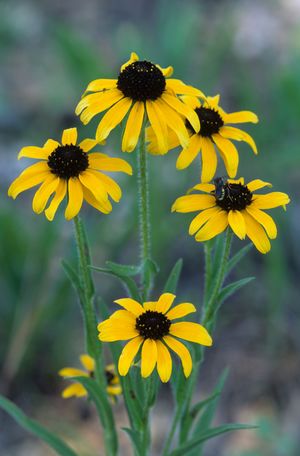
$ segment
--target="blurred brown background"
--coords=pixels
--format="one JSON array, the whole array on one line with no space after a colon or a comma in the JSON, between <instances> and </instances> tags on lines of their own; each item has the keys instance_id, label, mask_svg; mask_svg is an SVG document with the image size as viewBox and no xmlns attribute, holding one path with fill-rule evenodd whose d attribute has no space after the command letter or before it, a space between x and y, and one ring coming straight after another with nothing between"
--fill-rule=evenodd
<instances>
[{"instance_id":1,"label":"blurred brown background","mask_svg":"<svg viewBox=\"0 0 300 456\"><path fill-rule=\"evenodd\" d=\"M97 120L83 128L74 114L74 108L88 81L100 77L116 77L120 66L134 49L142 58L175 68L174 76L199 87L207 94L221 93L221 105L228 111L248 109L259 114L260 124L244 128L255 137L260 153L255 158L247 145L239 144L241 173L246 179L259 178L273 182L275 189L289 193L293 201L286 213L278 209L273 214L279 226L279 235L270 254L264 257L253 249L231 278L236 279L251 275L257 279L224 304L216 331L214 347L208 351L199 382L198 397L206 397L226 365L231 370L218 411L217 423L236 421L260 424L259 430L234 433L210 442L204 452L204 456L298 456L300 452L299 422L300 418L299 316L300 230L299 202L300 46L300 0L207 1L153 0L96 1L2 0L0 4L0 132L1 138L0 153L0 266L1 270L0 347L1 390L30 415L64 434L83 456L98 454L101 440L94 411L84 400L62 401L60 392L65 384L56 374L61 367L76 364L83 345L80 313L75 296L61 268L60 258L74 259L72 224L65 221L61 209L53 224L31 211L32 192L23 193L15 203L6 196L9 183L26 166L26 161L17 162L17 153L22 146L31 144L40 145L48 138L58 138L64 127L78 126L82 137L93 136ZM184 265L178 295L201 306L203 248L187 235L187 223L192 218L169 213L172 202L200 179L197 165L179 173L175 168L177 151L162 157L151 157L151 201L154 257L161 267L154 297L159 294L168 272L179 257L183 257ZM125 194L110 216L100 216L92 209L85 207L84 213L92 243L94 263L101 266L109 259L129 264L138 261L136 190L135 178L124 177L120 180ZM0 454L4 456L36 456L53 454L48 448L19 428L7 415L0 414ZM168 387L164 387L153 415L153 427L159 449L161 437L167 432L171 410L171 396ZM95 275L98 292L109 303L124 293L119 283L105 276ZM114 133L107 143L111 154L120 155L118 134ZM121 424L126 423L120 401L115 410ZM122 435L122 454L127 455L127 437ZM135 156L129 154L123 157L135 165ZM243 243L235 239L234 249L240 248Z\"/></svg>"}]
</instances>

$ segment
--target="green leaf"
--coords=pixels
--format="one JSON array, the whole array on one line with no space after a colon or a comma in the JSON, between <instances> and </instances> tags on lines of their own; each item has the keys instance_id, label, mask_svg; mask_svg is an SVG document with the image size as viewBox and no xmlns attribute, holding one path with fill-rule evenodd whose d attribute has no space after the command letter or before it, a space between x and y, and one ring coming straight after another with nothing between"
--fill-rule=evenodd
<instances>
[{"instance_id":1,"label":"green leaf","mask_svg":"<svg viewBox=\"0 0 300 456\"><path fill-rule=\"evenodd\" d=\"M227 270L227 274L241 261L248 252L252 249L253 245L254 244L250 243L244 247L240 250L228 261Z\"/></svg>"},{"instance_id":2,"label":"green leaf","mask_svg":"<svg viewBox=\"0 0 300 456\"><path fill-rule=\"evenodd\" d=\"M200 433L197 437L185 443L175 450L170 453L170 456L179 456L186 455L188 451L193 450L200 447L206 441L210 439L218 436L225 433L238 430L244 430L257 429L257 426L241 424L229 424L210 429ZM198 451L196 454L199 455Z\"/></svg>"},{"instance_id":3,"label":"green leaf","mask_svg":"<svg viewBox=\"0 0 300 456\"><path fill-rule=\"evenodd\" d=\"M140 433L136 430L128 428L120 428L128 434L134 447L136 450L137 454L142 454L142 451L140 439Z\"/></svg>"},{"instance_id":4,"label":"green leaf","mask_svg":"<svg viewBox=\"0 0 300 456\"><path fill-rule=\"evenodd\" d=\"M136 283L132 278L121 274L114 271L109 268L104 268L92 266L90 266L93 270L107 274L118 278L122 283L127 293L134 299L140 302L141 300L140 294Z\"/></svg>"},{"instance_id":5,"label":"green leaf","mask_svg":"<svg viewBox=\"0 0 300 456\"><path fill-rule=\"evenodd\" d=\"M62 260L61 264L66 274L73 286L75 290L78 294L81 301L83 298L83 290L81 284L80 279L78 275L71 265L66 261Z\"/></svg>"},{"instance_id":6,"label":"green leaf","mask_svg":"<svg viewBox=\"0 0 300 456\"><path fill-rule=\"evenodd\" d=\"M197 417L198 413L215 399L222 393L220 392L216 392L212 394L207 398L195 404L192 408L190 412L191 418L194 419Z\"/></svg>"},{"instance_id":7,"label":"green leaf","mask_svg":"<svg viewBox=\"0 0 300 456\"><path fill-rule=\"evenodd\" d=\"M218 296L218 301L219 305L221 304L233 294L240 289L255 279L255 277L249 277L234 282L224 287L220 292Z\"/></svg>"},{"instance_id":8,"label":"green leaf","mask_svg":"<svg viewBox=\"0 0 300 456\"><path fill-rule=\"evenodd\" d=\"M124 265L116 263L110 261L106 261L106 264L111 271L122 276L130 277L131 276L135 276L139 274L141 270L141 265L137 266L133 265Z\"/></svg>"},{"instance_id":9,"label":"green leaf","mask_svg":"<svg viewBox=\"0 0 300 456\"><path fill-rule=\"evenodd\" d=\"M13 403L9 400L2 396L0 396L0 407L4 410L21 426L26 430L38 437L49 445L58 454L62 456L77 456L75 452L64 442L57 436L46 429L37 422L33 420L28 417Z\"/></svg>"},{"instance_id":10,"label":"green leaf","mask_svg":"<svg viewBox=\"0 0 300 456\"><path fill-rule=\"evenodd\" d=\"M152 287L155 276L157 275L159 271L159 267L158 266L152 259L148 258L147 257L143 265L144 273L144 285L143 283L145 295L144 298L147 299L148 289L149 291Z\"/></svg>"},{"instance_id":11,"label":"green leaf","mask_svg":"<svg viewBox=\"0 0 300 456\"><path fill-rule=\"evenodd\" d=\"M183 260L179 259L175 264L171 271L167 280L164 288L164 292L174 293L175 295L177 287L177 286L181 273L183 264Z\"/></svg>"}]
</instances>

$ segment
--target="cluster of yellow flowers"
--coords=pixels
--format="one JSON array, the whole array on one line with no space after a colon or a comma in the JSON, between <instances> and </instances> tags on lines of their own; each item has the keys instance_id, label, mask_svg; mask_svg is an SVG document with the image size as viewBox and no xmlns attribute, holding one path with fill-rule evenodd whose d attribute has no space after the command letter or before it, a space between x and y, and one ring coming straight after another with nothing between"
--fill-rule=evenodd
<instances>
[{"instance_id":1,"label":"cluster of yellow flowers","mask_svg":"<svg viewBox=\"0 0 300 456\"><path fill-rule=\"evenodd\" d=\"M98 79L91 82L87 87L75 110L83 124L88 124L94 116L105 112L97 128L95 139L87 138L78 143L76 127L64 130L60 142L50 139L41 147L30 146L22 148L18 157L35 158L38 162L24 170L10 186L8 193L14 198L27 189L40 185L34 196L32 206L35 213L44 212L48 220L53 220L58 207L67 195L66 219L70 220L78 214L84 201L106 215L112 210L111 199L118 203L122 194L120 186L104 172L121 172L132 174L131 166L123 159L110 157L101 152L90 152L96 145L103 144L113 129L127 117L121 147L123 152L133 152L142 134L146 137L148 153L162 155L177 147L181 148L176 165L179 170L186 169L200 154L202 162L200 182L195 185L192 190L198 192L179 197L172 206L172 212L199 212L190 224L189 232L198 241L206 241L218 235L229 227L241 239L249 238L261 253L267 253L271 248L269 239L274 239L278 233L273 219L264 210L288 204L290 199L285 193L273 192L267 194L253 193L271 184L256 178L246 185L243 178L236 179L240 155L232 141L245 141L257 155L257 146L249 134L231 125L248 122L257 123L259 118L253 112L245 111L226 113L219 104L219 95L208 97L200 90L171 77L173 72L173 67L163 68L149 61L140 60L136 53L132 53L129 60L121 66L117 79ZM196 310L192 304L183 302L169 311L175 296L166 292L157 301L141 304L129 298L119 299L116 303L124 307L98 326L101 341L130 340L124 348L119 361L119 374L125 375L141 347L141 372L143 377L148 377L156 366L162 382L168 381L171 375L172 363L168 348L177 353L181 359L185 376L190 375L192 363L189 351L177 338L181 338L204 345L212 345L211 337L201 325L189 322L172 323L173 319L180 318ZM229 179L215 177L218 161L218 152L222 157ZM83 390L73 385L73 389L66 390L64 394L84 394ZM60 374L69 376L73 371L63 370Z\"/></svg>"}]
</instances>

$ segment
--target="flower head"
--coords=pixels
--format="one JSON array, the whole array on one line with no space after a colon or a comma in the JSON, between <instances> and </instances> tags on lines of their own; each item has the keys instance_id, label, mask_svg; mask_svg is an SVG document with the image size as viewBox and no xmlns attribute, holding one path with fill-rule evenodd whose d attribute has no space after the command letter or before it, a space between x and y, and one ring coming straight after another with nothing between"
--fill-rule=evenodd
<instances>
[{"instance_id":1,"label":"flower head","mask_svg":"<svg viewBox=\"0 0 300 456\"><path fill-rule=\"evenodd\" d=\"M247 235L258 250L262 253L266 253L270 250L271 246L269 239L275 239L277 235L277 229L272 217L267 214L263 210L269 209L288 204L290 200L287 194L280 192L273 192L266 194L262 194L254 193L255 191L267 186L271 187L272 185L259 179L254 180L245 185L243 177L238 180L230 179L226 181L221 178L216 178L213 184L205 183L201 183L195 186L192 190L198 190L207 194L191 194L180 197L175 201L172 207L172 211L181 212L183 213L201 211L192 221L189 228L189 235L195 235L196 241L206 241L216 236L225 230L229 226L240 239L244 239Z\"/></svg>"},{"instance_id":2,"label":"flower head","mask_svg":"<svg viewBox=\"0 0 300 456\"><path fill-rule=\"evenodd\" d=\"M203 93L199 90L185 84L179 79L168 79L173 73L173 67L163 68L149 61L141 61L134 51L128 62L122 65L117 79L98 79L91 82L88 86L81 100L78 104L75 112L86 125L94 116L107 110L97 128L96 137L99 142L105 140L113 129L120 123L129 112L122 141L122 150L128 152L133 151L137 144L145 116L149 120L157 140L158 150L160 154L166 153L168 149L167 138L167 128L171 129L178 139L179 144L186 148L189 140L189 136L184 122L185 118L196 132L200 127L198 116L192 108L177 98L177 94L203 97Z\"/></svg>"},{"instance_id":3,"label":"flower head","mask_svg":"<svg viewBox=\"0 0 300 456\"><path fill-rule=\"evenodd\" d=\"M189 144L183 148L178 157L176 165L177 169L185 169L194 161L198 154L201 154L202 161L201 182L208 182L213 179L217 168L217 158L216 149L219 151L225 165L228 174L231 178L235 177L237 172L239 159L238 151L231 140L247 142L250 146L255 154L257 154L257 149L254 141L248 133L226 124L232 124L248 122L257 123L258 119L254 113L249 111L242 111L227 114L219 105L219 95L212 97L208 97L201 103L196 97L188 96L182 97L183 101L194 110L198 117L200 122L200 131L197 132L187 119L186 123L190 136ZM149 141L148 150L150 153L157 154L158 146L156 138L150 126L147 130L147 136ZM177 138L169 128L168 130L168 150L176 147L180 144Z\"/></svg>"},{"instance_id":4,"label":"flower head","mask_svg":"<svg viewBox=\"0 0 300 456\"><path fill-rule=\"evenodd\" d=\"M126 375L138 352L141 347L141 377L149 377L156 366L162 382L167 382L170 378L172 370L172 360L168 349L173 351L180 357L184 374L188 378L192 369L192 359L188 348L177 338L207 346L212 345L212 339L204 327L199 324L191 322L181 322L173 323L173 320L181 318L197 310L192 303L182 303L169 310L176 296L170 293L163 293L156 302L146 302L141 304L130 298L119 299L114 301L125 309L114 312L111 317L98 325L100 341L110 342L120 340L130 340L124 348L119 359L118 368L120 375Z\"/></svg>"},{"instance_id":5,"label":"flower head","mask_svg":"<svg viewBox=\"0 0 300 456\"><path fill-rule=\"evenodd\" d=\"M95 362L93 358L86 354L81 354L80 359L81 363L84 369L81 369L69 367L64 368L59 371L59 376L66 378L81 376L93 378L95 369ZM119 379L115 372L115 366L112 364L105 366L105 373L107 384L106 390L108 394L113 397L121 394L122 392ZM82 397L88 395L87 391L81 383L77 382L73 382L73 383L65 388L62 393L62 398L78 397Z\"/></svg>"},{"instance_id":6,"label":"flower head","mask_svg":"<svg viewBox=\"0 0 300 456\"><path fill-rule=\"evenodd\" d=\"M63 131L61 143L50 139L41 147L29 146L22 149L17 158L26 157L40 160L26 169L11 184L8 191L8 195L15 199L20 193L33 187L40 185L34 196L32 205L33 211L39 214L45 210L45 214L48 220L52 221L59 206L67 194L68 201L64 216L69 220L76 216L80 210L84 200L98 210L106 214L112 211L112 206L108 196L117 202L121 199L122 192L118 184L110 177L101 171L116 171L132 174L131 166L124 160L117 158L111 158L101 152L87 153L98 143L92 139L85 139L77 145L77 128L71 128ZM47 203L52 196L51 201L46 210Z\"/></svg>"}]
</instances>

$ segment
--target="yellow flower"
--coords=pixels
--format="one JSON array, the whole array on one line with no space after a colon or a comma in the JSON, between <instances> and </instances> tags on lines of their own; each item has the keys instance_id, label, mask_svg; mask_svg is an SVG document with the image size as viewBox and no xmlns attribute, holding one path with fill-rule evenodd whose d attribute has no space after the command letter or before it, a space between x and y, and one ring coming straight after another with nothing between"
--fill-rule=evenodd
<instances>
[{"instance_id":1,"label":"yellow flower","mask_svg":"<svg viewBox=\"0 0 300 456\"><path fill-rule=\"evenodd\" d=\"M213 179L217 168L217 156L215 147L218 149L223 160L228 174L231 178L235 177L238 169L239 157L237 149L231 140L244 141L248 143L256 155L257 149L254 141L249 134L237 128L227 125L232 124L248 122L257 123L258 119L254 113L249 111L241 111L227 114L219 105L219 95L212 97L208 97L201 103L197 98L190 96L181 97L185 103L195 110L200 122L200 131L197 133L191 124L186 123L190 133L190 141L188 145L182 149L176 163L176 167L181 170L187 168L201 152L202 165L201 174L201 182L208 182ZM158 154L158 147L157 140L150 126L147 130L147 138L150 143L148 146L148 151L153 154ZM172 131L168 129L168 150L172 149L179 146L179 141Z\"/></svg>"},{"instance_id":2,"label":"yellow flower","mask_svg":"<svg viewBox=\"0 0 300 456\"><path fill-rule=\"evenodd\" d=\"M95 362L93 358L86 354L81 354L80 359L81 363L85 370L76 368L68 367L64 368L59 371L59 375L65 378L69 378L79 376L94 378ZM105 374L107 382L107 386L106 390L108 394L113 397L121 394L122 392L119 379L115 372L115 366L111 364L105 367ZM62 395L63 398L78 397L82 397L88 395L87 391L82 384L78 382L74 382L63 390Z\"/></svg>"},{"instance_id":3,"label":"yellow flower","mask_svg":"<svg viewBox=\"0 0 300 456\"><path fill-rule=\"evenodd\" d=\"M240 239L244 239L247 235L258 250L262 253L266 253L270 250L271 246L269 239L275 239L277 235L277 229L273 220L264 210L286 205L291 201L286 193L278 192L273 192L266 194L252 193L266 186L272 187L272 185L259 179L253 180L246 185L244 183L244 179L234 180L230 179L226 181L222 178L216 178L213 184L205 183L201 183L195 186L192 190L198 190L207 194L193 194L180 197L175 201L172 207L172 211L183 213L201 211L192 221L189 228L189 235L195 235L196 241L202 242L213 238L225 230L229 226Z\"/></svg>"},{"instance_id":4,"label":"yellow flower","mask_svg":"<svg viewBox=\"0 0 300 456\"><path fill-rule=\"evenodd\" d=\"M126 376L141 346L141 374L144 378L150 376L156 365L159 376L162 382L167 382L170 378L172 370L172 360L168 349L173 350L181 359L184 375L188 378L192 369L192 360L189 350L177 338L207 346L212 345L212 339L204 327L199 324L191 322L181 322L173 323L173 319L179 319L197 310L192 303L182 303L169 310L175 298L172 293L163 293L156 302L146 302L142 305L131 298L118 299L114 301L125 309L113 313L111 317L98 325L99 337L101 341L109 342L121 340L130 340L124 348L119 359L118 368L120 376Z\"/></svg>"},{"instance_id":5,"label":"yellow flower","mask_svg":"<svg viewBox=\"0 0 300 456\"><path fill-rule=\"evenodd\" d=\"M112 211L112 206L108 196L117 202L121 199L122 192L118 184L110 177L99 171L116 171L132 174L131 166L124 160L117 158L111 158L102 153L87 153L98 143L92 139L85 139L77 145L77 128L71 128L63 131L61 143L50 139L41 147L30 146L22 148L17 158L26 157L39 160L39 162L28 167L12 182L7 193L14 199L22 192L36 186L40 185L34 196L32 204L33 211L38 214L44 211L48 220L52 221L59 206L67 194L68 201L64 216L68 221L78 214L84 200L98 210L106 214ZM47 202L54 195L46 210Z\"/></svg>"},{"instance_id":6,"label":"yellow flower","mask_svg":"<svg viewBox=\"0 0 300 456\"><path fill-rule=\"evenodd\" d=\"M168 79L173 73L173 67L162 68L158 65L148 61L141 61L134 51L129 60L121 66L120 74L117 79L98 79L91 82L88 86L81 100L76 107L76 114L80 116L81 121L86 124L96 115L108 110L99 123L96 134L96 138L100 142L106 139L110 133L123 119L129 113L122 141L122 151L131 152L136 148L142 127L145 114L153 128L157 141L159 153L166 153L168 149L167 138L167 126L171 129L177 137L180 144L184 147L188 144L189 138L183 118L188 120L196 132L200 127L198 116L192 108L177 98L176 94L203 97L203 93L199 90L188 85L177 79ZM86 92L94 92L87 95Z\"/></svg>"}]
</instances>

